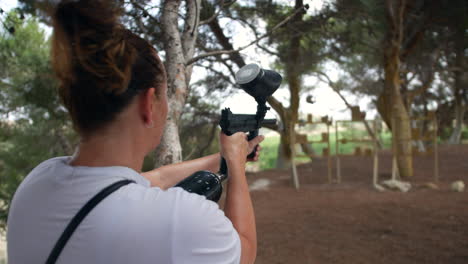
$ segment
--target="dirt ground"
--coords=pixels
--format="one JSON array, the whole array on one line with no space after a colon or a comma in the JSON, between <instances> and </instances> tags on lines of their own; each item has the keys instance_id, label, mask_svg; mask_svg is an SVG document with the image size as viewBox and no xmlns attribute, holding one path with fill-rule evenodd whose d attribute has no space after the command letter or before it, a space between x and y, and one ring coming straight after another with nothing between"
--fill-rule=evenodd
<instances>
[{"instance_id":1,"label":"dirt ground","mask_svg":"<svg viewBox=\"0 0 468 264\"><path fill-rule=\"evenodd\" d=\"M468 192L458 193L450 191L450 182L457 180L462 180L468 183L468 145L462 146L440 146L440 177L439 190L424 188L421 183L433 181L433 163L432 156L420 156L414 158L415 176L412 180L413 188L407 193L389 191L377 192L371 187L372 167L372 159L368 157L346 157L342 159L342 169L343 184L326 184L326 160L318 160L298 167L302 187L297 191L290 186L290 170L271 170L247 175L250 182L267 179L272 183L264 190L251 191L255 209L259 246L256 264L293 263L441 263L468 263ZM380 165L379 174L382 180L390 177L391 154L383 151L380 156Z\"/></svg>"}]
</instances>

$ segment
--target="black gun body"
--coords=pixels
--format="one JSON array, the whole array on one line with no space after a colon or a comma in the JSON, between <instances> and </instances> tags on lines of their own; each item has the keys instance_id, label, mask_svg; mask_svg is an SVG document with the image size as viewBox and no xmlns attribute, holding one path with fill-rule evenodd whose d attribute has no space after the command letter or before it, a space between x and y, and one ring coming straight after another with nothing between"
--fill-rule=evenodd
<instances>
[{"instance_id":1,"label":"black gun body","mask_svg":"<svg viewBox=\"0 0 468 264\"><path fill-rule=\"evenodd\" d=\"M248 140L252 140L253 138L257 137L259 133L259 129L263 126L268 125L275 125L277 121L276 119L263 119L263 117L259 120L259 115L241 114L233 114L228 107L222 110L221 119L219 123L223 133L229 136L237 132L248 132ZM227 174L227 166L224 157L221 162L220 173ZM247 157L248 158L254 158L258 145Z\"/></svg>"},{"instance_id":2,"label":"black gun body","mask_svg":"<svg viewBox=\"0 0 468 264\"><path fill-rule=\"evenodd\" d=\"M222 130L224 131L226 135L231 135L238 132L251 132L259 129L258 128L257 120L255 119L255 115L232 115L232 120L229 120L228 123L226 130ZM276 119L265 119L260 123L260 127L268 126L269 125L275 125L277 121Z\"/></svg>"},{"instance_id":3,"label":"black gun body","mask_svg":"<svg viewBox=\"0 0 468 264\"><path fill-rule=\"evenodd\" d=\"M248 132L252 133L253 132L257 134L253 136L249 135L249 140L257 136L259 128L270 125L275 125L277 121L276 119L264 119L259 122L257 115L245 114L233 114L228 107L222 111L221 119L219 123L222 130L225 134L229 136L237 132Z\"/></svg>"}]
</instances>

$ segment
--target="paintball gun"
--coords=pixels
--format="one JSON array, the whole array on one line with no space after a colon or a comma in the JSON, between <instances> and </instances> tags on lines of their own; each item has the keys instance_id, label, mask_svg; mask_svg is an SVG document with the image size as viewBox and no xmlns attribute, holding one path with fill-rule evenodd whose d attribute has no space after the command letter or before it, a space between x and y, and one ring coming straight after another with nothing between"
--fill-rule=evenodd
<instances>
[{"instance_id":1,"label":"paintball gun","mask_svg":"<svg viewBox=\"0 0 468 264\"><path fill-rule=\"evenodd\" d=\"M241 68L235 75L236 83L245 91L255 99L257 103L257 110L256 114L233 114L228 107L222 110L219 124L223 133L229 136L237 132L249 132L248 137L248 141L258 136L259 129L263 126L276 124L276 119L264 119L266 113L270 108L266 106L267 98L273 94L277 90L281 83L282 79L281 75L275 71L262 69L257 64L248 64ZM222 157L220 167L220 171L216 174L209 171L198 171L180 182L174 187L181 187L187 191L206 196L210 200L217 202L221 196L222 192L222 182L227 179L228 171L226 161ZM249 159L254 156L258 146L256 146L253 152L248 155Z\"/></svg>"}]
</instances>

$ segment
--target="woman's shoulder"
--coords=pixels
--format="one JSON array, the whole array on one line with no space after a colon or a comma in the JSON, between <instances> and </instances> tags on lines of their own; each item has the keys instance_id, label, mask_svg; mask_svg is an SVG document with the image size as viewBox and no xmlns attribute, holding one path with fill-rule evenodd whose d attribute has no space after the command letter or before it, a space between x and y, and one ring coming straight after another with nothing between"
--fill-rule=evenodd
<instances>
[{"instance_id":1,"label":"woman's shoulder","mask_svg":"<svg viewBox=\"0 0 468 264\"><path fill-rule=\"evenodd\" d=\"M164 193L171 198L175 205L182 208L191 208L195 206L199 212L223 212L219 208L218 204L208 199L204 196L189 192L179 187L174 187L166 190Z\"/></svg>"},{"instance_id":2,"label":"woman's shoulder","mask_svg":"<svg viewBox=\"0 0 468 264\"><path fill-rule=\"evenodd\" d=\"M229 219L225 216L224 212L220 209L218 204L210 200L208 200L203 196L185 191L185 190L179 187L174 187L161 192L158 195L159 204L165 204L172 215L176 217L175 225L179 224L185 226L190 225L205 225L208 223L217 223L226 225L229 229L233 227Z\"/></svg>"},{"instance_id":3,"label":"woman's shoulder","mask_svg":"<svg viewBox=\"0 0 468 264\"><path fill-rule=\"evenodd\" d=\"M203 196L185 191L185 190L179 187L167 189L166 194L171 196L173 203L173 212L177 217L177 224L182 228L189 228L191 226L197 227L199 230L203 230L203 227L209 229L215 226L221 226L227 229L233 229L231 221L225 216L224 211L222 211L217 203L207 199Z\"/></svg>"},{"instance_id":4,"label":"woman's shoulder","mask_svg":"<svg viewBox=\"0 0 468 264\"><path fill-rule=\"evenodd\" d=\"M21 186L34 183L39 180L43 180L46 177L55 175L59 171L63 170L63 164L66 164L70 158L69 156L65 156L61 157L56 157L43 161L34 167L28 174L22 182Z\"/></svg>"},{"instance_id":5,"label":"woman's shoulder","mask_svg":"<svg viewBox=\"0 0 468 264\"><path fill-rule=\"evenodd\" d=\"M71 158L70 156L61 156L57 157L54 157L41 162L29 173L31 174L36 173L40 171L59 167L64 165L68 163Z\"/></svg>"}]
</instances>

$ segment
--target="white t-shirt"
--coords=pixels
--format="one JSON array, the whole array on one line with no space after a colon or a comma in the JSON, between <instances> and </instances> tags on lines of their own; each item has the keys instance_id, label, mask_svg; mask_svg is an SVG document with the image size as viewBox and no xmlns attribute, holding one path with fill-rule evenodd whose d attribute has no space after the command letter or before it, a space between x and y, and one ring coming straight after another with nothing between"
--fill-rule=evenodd
<instances>
[{"instance_id":1,"label":"white t-shirt","mask_svg":"<svg viewBox=\"0 0 468 264\"><path fill-rule=\"evenodd\" d=\"M148 180L132 169L125 167L82 167L69 165L70 157L60 157L45 161L35 168L25 179L15 193L10 210L7 230L8 264L44 263L56 242L71 219L84 204L102 189L122 179L130 179L136 182L122 187L107 197L93 209L78 227L66 245L56 263L114 263L159 263L164 264L177 263L239 263L241 251L239 236L230 221L219 208L217 204L201 196L189 193L180 188L171 188L166 191L156 188L151 188Z\"/></svg>"}]
</instances>

